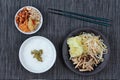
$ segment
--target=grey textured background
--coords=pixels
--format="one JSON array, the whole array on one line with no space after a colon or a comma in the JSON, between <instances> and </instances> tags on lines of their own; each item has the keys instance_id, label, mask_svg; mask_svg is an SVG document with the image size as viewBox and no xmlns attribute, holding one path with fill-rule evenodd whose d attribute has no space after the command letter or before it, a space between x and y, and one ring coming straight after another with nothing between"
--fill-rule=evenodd
<instances>
[{"instance_id":1,"label":"grey textured background","mask_svg":"<svg viewBox=\"0 0 120 80\"><path fill-rule=\"evenodd\" d=\"M120 48L120 4L120 0L0 0L0 79L69 79L90 80L104 80L109 79L107 80L114 79L119 79L120 77L120 76L117 75L120 73L120 65L118 61L120 61ZM110 60L106 67L100 72L98 74L90 76L84 76L78 75L70 71L66 66L63 61L62 56L62 45L64 40L69 33L74 30L78 28L87 27L85 26L97 29L105 35L109 41L111 47L111 51ZM34 36L36 35L40 35L49 38L54 44L56 48L57 52L57 59L55 64L49 71L42 74L35 74L31 73L24 69L20 63L18 56L18 54L20 46L24 40L28 38L29 37ZM44 23L41 29L36 34L32 35L26 35L22 34L15 28L14 21L14 16L18 9L27 5L31 5L37 8L42 12L44 19ZM93 24L69 18L48 13L48 8L53 8L66 10L75 12L79 13L83 13L89 15L102 17L107 18L113 19L112 24L114 24L110 27L106 27Z\"/></svg>"}]
</instances>

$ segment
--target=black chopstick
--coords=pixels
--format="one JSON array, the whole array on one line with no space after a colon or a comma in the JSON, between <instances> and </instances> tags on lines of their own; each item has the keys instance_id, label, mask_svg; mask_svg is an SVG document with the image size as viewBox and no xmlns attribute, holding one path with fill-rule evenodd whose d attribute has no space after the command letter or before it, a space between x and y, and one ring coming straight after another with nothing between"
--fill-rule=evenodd
<instances>
[{"instance_id":1,"label":"black chopstick","mask_svg":"<svg viewBox=\"0 0 120 80\"><path fill-rule=\"evenodd\" d=\"M90 16L84 14L80 14L72 12L60 10L56 9L48 8L49 10L58 11L56 12L61 12L73 15L79 16L87 18L96 20L101 21L108 22L112 21L110 19L102 18L98 17Z\"/></svg>"},{"instance_id":2,"label":"black chopstick","mask_svg":"<svg viewBox=\"0 0 120 80\"><path fill-rule=\"evenodd\" d=\"M57 12L49 11L49 13L51 13L64 16L77 19L80 20L92 23L104 26L109 26L112 25L104 22L100 22L92 20L85 18L80 18L76 16L70 15L72 14L68 14Z\"/></svg>"}]
</instances>

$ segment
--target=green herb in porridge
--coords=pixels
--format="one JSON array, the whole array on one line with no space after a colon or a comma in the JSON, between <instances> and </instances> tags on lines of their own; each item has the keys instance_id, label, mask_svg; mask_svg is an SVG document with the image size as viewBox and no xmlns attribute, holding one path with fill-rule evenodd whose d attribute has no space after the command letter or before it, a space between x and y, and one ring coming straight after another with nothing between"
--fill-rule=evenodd
<instances>
[{"instance_id":1,"label":"green herb in porridge","mask_svg":"<svg viewBox=\"0 0 120 80\"><path fill-rule=\"evenodd\" d=\"M43 50L42 49L38 50L34 49L36 50L32 50L31 53L33 56L34 54L33 58L36 58L38 61L43 62L42 58Z\"/></svg>"}]
</instances>

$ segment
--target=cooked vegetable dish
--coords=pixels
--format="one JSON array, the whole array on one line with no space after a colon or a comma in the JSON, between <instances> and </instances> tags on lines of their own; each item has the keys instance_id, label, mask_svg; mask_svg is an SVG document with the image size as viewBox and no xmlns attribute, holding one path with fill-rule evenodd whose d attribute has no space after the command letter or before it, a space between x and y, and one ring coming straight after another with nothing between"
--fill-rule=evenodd
<instances>
[{"instance_id":1,"label":"cooked vegetable dish","mask_svg":"<svg viewBox=\"0 0 120 80\"><path fill-rule=\"evenodd\" d=\"M22 30L24 32L30 32L36 30L36 29L40 23L40 15L38 11L30 7L26 7L24 8L17 14L16 18L16 22L20 30Z\"/></svg>"},{"instance_id":2,"label":"cooked vegetable dish","mask_svg":"<svg viewBox=\"0 0 120 80\"><path fill-rule=\"evenodd\" d=\"M99 38L101 37L99 36L94 35L96 34L90 33L86 33L84 32L79 35L74 37L71 37L67 39L67 43L69 47L70 60L72 61L75 66L75 68L79 69L79 71L90 71L94 70L94 67L98 65L100 63L104 61L103 55L107 53L107 46L105 45L103 40Z\"/></svg>"}]
</instances>

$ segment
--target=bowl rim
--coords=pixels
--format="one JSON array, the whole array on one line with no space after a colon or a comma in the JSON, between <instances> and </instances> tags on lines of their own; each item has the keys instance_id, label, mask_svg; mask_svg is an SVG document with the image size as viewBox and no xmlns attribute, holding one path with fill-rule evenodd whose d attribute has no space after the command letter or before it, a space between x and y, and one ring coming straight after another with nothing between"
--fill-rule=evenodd
<instances>
[{"instance_id":1,"label":"bowl rim","mask_svg":"<svg viewBox=\"0 0 120 80\"><path fill-rule=\"evenodd\" d=\"M57 54L55 46L52 42L50 42L52 41L47 38L42 36L33 36L28 38L24 41L23 42L20 47L19 50L19 55L18 53L19 60L21 64L24 68L25 69L30 72L33 73L37 74L46 72L50 70L55 64L57 58ZM31 39L33 39L34 38L41 38L47 40L45 41L49 41L48 42L51 46L54 52L54 56L50 66L49 67L49 68L44 71L38 72L40 71L36 71L36 72L29 69L24 63L22 59L22 57L21 52L23 47L25 43Z\"/></svg>"},{"instance_id":2,"label":"bowl rim","mask_svg":"<svg viewBox=\"0 0 120 80\"><path fill-rule=\"evenodd\" d=\"M109 43L107 39L101 32L97 30L92 28L93 29L89 28L79 28L77 29L76 29L69 33L63 43L62 50L62 55L65 65L73 72L79 75L86 76L94 75L95 74L99 72L104 69L108 62L109 62L110 54L111 50L110 52L110 47ZM107 54L105 54L107 57L107 59L104 65L101 64L105 61L103 61L100 65L102 65L102 68L98 69L96 72L92 72L96 70L91 71L91 73L85 72L81 72L76 69L78 71L74 71L76 70L70 67L70 63L67 62L64 56L64 51L65 53L64 47L68 47L67 48L69 47L65 45L67 45L66 42L69 37L73 36L74 33L80 31L84 30L82 31L90 30L96 33L102 37L105 41L108 48L108 50ZM68 56L70 55L68 54L67 54ZM71 62L70 59L69 62ZM99 66L98 64L97 68ZM76 34L76 36L77 36L77 35ZM74 65L73 64L73 66L74 66Z\"/></svg>"},{"instance_id":3,"label":"bowl rim","mask_svg":"<svg viewBox=\"0 0 120 80\"><path fill-rule=\"evenodd\" d=\"M39 31L42 26L43 22L43 17L41 11L40 13L40 9L39 11L36 7L30 6L23 6L25 7L21 7L16 13L14 18L14 22L17 29L19 31L24 34L28 35L33 34ZM16 22L16 17L20 11L24 9L24 8L28 7L29 7L34 9L38 11L41 17L40 20L40 24L39 24L37 29L31 32L25 32L19 29L18 24Z\"/></svg>"}]
</instances>

